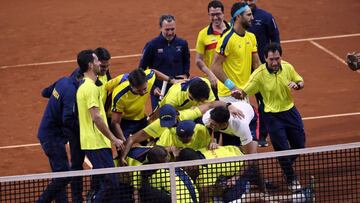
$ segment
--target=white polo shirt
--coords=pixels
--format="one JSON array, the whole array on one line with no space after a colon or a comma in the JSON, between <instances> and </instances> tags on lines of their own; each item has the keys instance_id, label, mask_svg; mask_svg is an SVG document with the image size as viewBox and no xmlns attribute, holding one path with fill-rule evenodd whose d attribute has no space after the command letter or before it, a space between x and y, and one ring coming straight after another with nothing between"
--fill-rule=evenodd
<instances>
[{"instance_id":1,"label":"white polo shirt","mask_svg":"<svg viewBox=\"0 0 360 203\"><path fill-rule=\"evenodd\" d=\"M238 101L231 104L233 105L242 111L245 116L245 118L236 118L231 115L230 114L229 124L227 128L223 130L218 130L221 132L239 137L241 142L241 145L246 145L252 141L253 139L250 129L249 125L254 116L254 111L252 106L246 102L244 101ZM210 111L213 109L209 109L203 116L202 119L204 124L207 126L209 125L210 115Z\"/></svg>"}]
</instances>

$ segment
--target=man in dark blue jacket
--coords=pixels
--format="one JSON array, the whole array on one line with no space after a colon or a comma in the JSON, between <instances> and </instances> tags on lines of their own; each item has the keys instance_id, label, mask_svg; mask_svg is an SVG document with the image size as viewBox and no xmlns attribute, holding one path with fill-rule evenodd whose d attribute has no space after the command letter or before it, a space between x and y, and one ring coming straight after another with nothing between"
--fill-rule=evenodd
<instances>
[{"instance_id":1,"label":"man in dark blue jacket","mask_svg":"<svg viewBox=\"0 0 360 203\"><path fill-rule=\"evenodd\" d=\"M160 17L159 23L161 32L159 36L148 42L145 46L143 50L143 55L139 67L144 70L148 68L155 69L173 78L184 79L189 77L190 61L190 55L187 41L184 40L176 36L175 31L176 26L174 16L169 14L165 14ZM158 104L159 97L154 95L154 91L152 89L151 94L152 109L155 109ZM161 89L162 85L162 81L156 79L155 84L153 89L157 88ZM167 90L170 86L168 84Z\"/></svg>"},{"instance_id":2,"label":"man in dark blue jacket","mask_svg":"<svg viewBox=\"0 0 360 203\"><path fill-rule=\"evenodd\" d=\"M252 11L254 19L251 26L247 31L254 33L256 37L258 48L258 53L261 63L265 63L264 49L266 45L272 42L280 43L279 31L276 23L271 13L268 12L257 7L256 0L242 0L242 2L246 2L250 7ZM261 94L259 93L255 95L258 103L259 122L259 138L258 142L260 147L264 147L268 146L266 139L268 132L265 126L263 116L264 110L264 106Z\"/></svg>"},{"instance_id":3,"label":"man in dark blue jacket","mask_svg":"<svg viewBox=\"0 0 360 203\"><path fill-rule=\"evenodd\" d=\"M82 166L85 156L80 147L79 126L76 105L76 92L79 85L82 75L77 68L70 77L62 77L53 84L42 91L42 96L49 99L38 132L38 138L45 153L48 156L51 168L53 172L67 171L72 170L83 170ZM71 180L71 178L59 178L53 179L36 202L50 202L55 199L56 202L67 202L66 186ZM72 190L72 198L73 202L82 202L82 177L72 178L71 186ZM70 168L65 146L68 141L70 145L71 159L71 166Z\"/></svg>"}]
</instances>

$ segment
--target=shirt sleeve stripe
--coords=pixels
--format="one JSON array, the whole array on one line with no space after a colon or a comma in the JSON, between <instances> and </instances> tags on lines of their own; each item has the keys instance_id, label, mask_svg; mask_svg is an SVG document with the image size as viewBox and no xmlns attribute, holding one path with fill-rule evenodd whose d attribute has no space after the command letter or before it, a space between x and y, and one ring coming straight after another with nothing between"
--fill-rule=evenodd
<instances>
[{"instance_id":1,"label":"shirt sleeve stripe","mask_svg":"<svg viewBox=\"0 0 360 203\"><path fill-rule=\"evenodd\" d=\"M114 98L112 111L115 112L116 112L116 105L119 100L120 100L121 96L122 96L128 92L131 88L130 86L127 86L117 94Z\"/></svg>"},{"instance_id":2,"label":"shirt sleeve stripe","mask_svg":"<svg viewBox=\"0 0 360 203\"><path fill-rule=\"evenodd\" d=\"M229 40L234 32L233 28L225 37L221 45L220 49L220 53L221 55L225 55L225 49L229 41Z\"/></svg>"}]
</instances>

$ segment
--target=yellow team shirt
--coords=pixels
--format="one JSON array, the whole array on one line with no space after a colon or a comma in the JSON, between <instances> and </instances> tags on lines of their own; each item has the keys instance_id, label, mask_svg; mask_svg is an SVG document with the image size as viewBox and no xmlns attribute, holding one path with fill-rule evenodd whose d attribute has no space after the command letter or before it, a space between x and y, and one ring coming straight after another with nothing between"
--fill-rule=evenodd
<instances>
[{"instance_id":1,"label":"yellow team shirt","mask_svg":"<svg viewBox=\"0 0 360 203\"><path fill-rule=\"evenodd\" d=\"M105 88L108 93L108 94L112 93L115 88L120 84L126 81L129 74L127 73L125 74L121 74L114 78L106 82L105 87Z\"/></svg>"},{"instance_id":2,"label":"yellow team shirt","mask_svg":"<svg viewBox=\"0 0 360 203\"><path fill-rule=\"evenodd\" d=\"M220 175L227 176L232 176L238 173L240 170L243 164L243 162L226 162L228 163L209 164L205 166L201 166L200 171L200 173L196 181L196 182L200 187L203 186L215 185L217 179ZM199 150L204 156L207 159L220 158L236 156L242 156L243 154L237 146L232 146L228 145L230 146L218 146L220 147L214 150L209 150L205 148Z\"/></svg>"},{"instance_id":3,"label":"yellow team shirt","mask_svg":"<svg viewBox=\"0 0 360 203\"><path fill-rule=\"evenodd\" d=\"M160 137L163 132L168 128L166 127L161 127L160 123L160 119L156 119L156 120L147 126L143 129L148 135L154 138L156 138ZM179 112L179 119L180 121L185 120L194 120L202 116L202 113L198 107L193 108L195 109L187 109L180 111Z\"/></svg>"},{"instance_id":4,"label":"yellow team shirt","mask_svg":"<svg viewBox=\"0 0 360 203\"><path fill-rule=\"evenodd\" d=\"M114 78L106 82L103 86L103 90L106 95L104 103L106 100L108 96L111 100L112 98L112 94L114 89L121 83L125 81L126 81L128 75L127 73L125 74L121 74ZM112 114L111 107L111 105L107 112L107 117L110 118L111 118Z\"/></svg>"},{"instance_id":5,"label":"yellow team shirt","mask_svg":"<svg viewBox=\"0 0 360 203\"><path fill-rule=\"evenodd\" d=\"M203 55L204 59L204 63L205 63L207 67L210 67L212 63L215 52L216 47L222 33L217 32L212 29L212 25L210 24L211 25L207 26L201 30L198 34L196 45L196 52ZM226 30L230 30L230 26L225 21L226 29Z\"/></svg>"},{"instance_id":6,"label":"yellow team shirt","mask_svg":"<svg viewBox=\"0 0 360 203\"><path fill-rule=\"evenodd\" d=\"M207 67L210 68L211 64L212 64L215 53L216 47L218 42L221 37L222 33L217 32L212 29L212 24L210 24L210 25L202 29L199 33L197 38L196 47L196 52L202 55L203 55L203 60ZM218 80L217 87L219 90L219 86L225 87L223 83L219 81ZM226 28L224 32L223 33L230 29L230 25L226 22L225 21Z\"/></svg>"},{"instance_id":7,"label":"yellow team shirt","mask_svg":"<svg viewBox=\"0 0 360 203\"><path fill-rule=\"evenodd\" d=\"M164 106L165 104L169 104L176 108L177 110L181 110L188 109L194 106L198 106L200 103L190 99L189 94L189 83L193 80L200 79L206 82L210 90L209 94L209 98L204 102L210 102L215 100L215 98L214 94L211 89L211 85L208 79L199 77L200 78L194 78L189 81L183 83L179 83L172 85L163 99L160 103L160 107Z\"/></svg>"},{"instance_id":8,"label":"yellow team shirt","mask_svg":"<svg viewBox=\"0 0 360 203\"><path fill-rule=\"evenodd\" d=\"M176 171L175 182L176 180L176 190L177 202L186 203L190 203L195 202L193 201L188 188L184 180L187 180L188 184L192 186L193 191L195 195L196 201L199 202L199 196L198 191L195 185L191 179L186 173L185 171L180 168L177 168ZM149 178L149 182L151 186L158 189L162 189L166 191L170 194L171 193L171 189L170 174L168 169L159 169Z\"/></svg>"},{"instance_id":9,"label":"yellow team shirt","mask_svg":"<svg viewBox=\"0 0 360 203\"><path fill-rule=\"evenodd\" d=\"M267 112L272 112L274 113L286 111L290 109L294 106L293 99L291 95L291 90L287 85L292 81L297 83L303 81L303 78L297 73L292 65L285 61L281 61L281 67L277 73L270 73L265 64L263 64L253 72L248 83L245 86L243 90L249 95L252 95L258 92L262 95L265 108L264 111Z\"/></svg>"},{"instance_id":10,"label":"yellow team shirt","mask_svg":"<svg viewBox=\"0 0 360 203\"><path fill-rule=\"evenodd\" d=\"M216 52L226 57L226 58L222 65L224 72L229 79L233 81L238 88L243 88L249 79L252 69L252 54L257 52L257 45L256 38L254 34L246 31L244 36L238 35L232 28L222 36L219 41L216 48ZM231 96L231 91L225 86L220 86L218 90L218 96Z\"/></svg>"},{"instance_id":11,"label":"yellow team shirt","mask_svg":"<svg viewBox=\"0 0 360 203\"><path fill-rule=\"evenodd\" d=\"M207 148L211 141L211 137L208 130L205 126L200 124L196 124L195 127L193 135L191 141L188 143L184 143L180 140L176 134L176 127L166 129L161 135L156 143L156 145L158 145L166 147L174 146L180 148L190 148L196 150L203 148Z\"/></svg>"},{"instance_id":12,"label":"yellow team shirt","mask_svg":"<svg viewBox=\"0 0 360 203\"><path fill-rule=\"evenodd\" d=\"M98 76L98 80L102 83L102 85L97 87L100 89L100 92L103 104L106 105L106 102L108 95L111 93L107 91L106 86L109 81L108 80L107 75L103 75L105 76ZM107 108L109 109L105 109L108 118L111 118L111 108Z\"/></svg>"},{"instance_id":13,"label":"yellow team shirt","mask_svg":"<svg viewBox=\"0 0 360 203\"><path fill-rule=\"evenodd\" d=\"M122 118L129 120L141 120L146 116L145 111L146 102L148 99L156 77L155 72L150 69L144 71L146 75L148 86L148 91L144 96L133 94L128 80L121 83L114 89L112 96L112 112L122 113Z\"/></svg>"},{"instance_id":14,"label":"yellow team shirt","mask_svg":"<svg viewBox=\"0 0 360 203\"><path fill-rule=\"evenodd\" d=\"M89 109L93 107L97 107L104 122L107 125L106 113L105 112L101 97L100 89L96 86L94 81L89 78L85 77L83 82L80 86L77 92L77 102L79 118L80 132L80 141L82 150L92 150L106 148L111 148L111 143L109 139L103 135L100 131L96 126L91 117Z\"/></svg>"}]
</instances>

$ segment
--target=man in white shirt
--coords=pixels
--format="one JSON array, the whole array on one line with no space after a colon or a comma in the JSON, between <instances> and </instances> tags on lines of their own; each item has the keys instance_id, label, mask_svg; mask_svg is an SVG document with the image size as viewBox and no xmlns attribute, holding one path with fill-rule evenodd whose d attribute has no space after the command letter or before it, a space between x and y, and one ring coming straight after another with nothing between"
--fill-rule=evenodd
<instances>
[{"instance_id":1,"label":"man in white shirt","mask_svg":"<svg viewBox=\"0 0 360 203\"><path fill-rule=\"evenodd\" d=\"M217 107L206 112L203 116L203 123L208 127L216 131L230 135L232 135L240 138L240 143L242 151L247 154L257 153L257 142L253 141L256 135L256 118L253 107L249 104L244 101L239 101L230 104L233 105L242 111L245 116L244 118L238 118L231 115L226 107Z\"/></svg>"}]
</instances>

